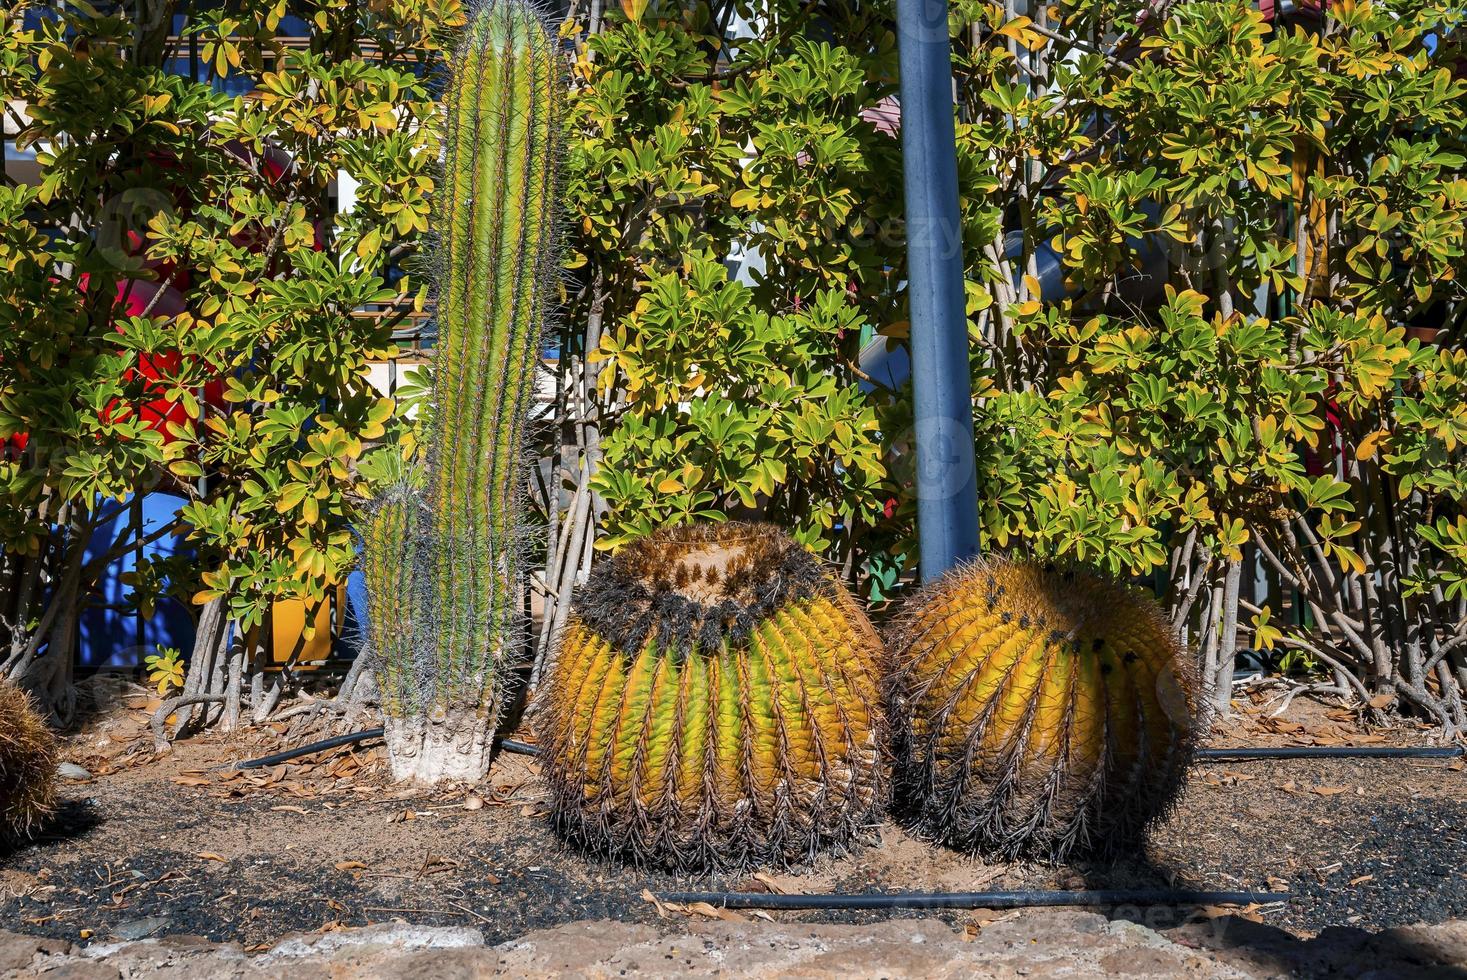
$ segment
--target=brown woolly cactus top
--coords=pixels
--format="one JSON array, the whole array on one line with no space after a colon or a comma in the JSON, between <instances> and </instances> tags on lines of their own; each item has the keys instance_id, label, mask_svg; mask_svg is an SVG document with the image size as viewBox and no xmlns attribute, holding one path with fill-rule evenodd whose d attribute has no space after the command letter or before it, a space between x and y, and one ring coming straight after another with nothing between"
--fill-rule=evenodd
<instances>
[{"instance_id":1,"label":"brown woolly cactus top","mask_svg":"<svg viewBox=\"0 0 1467 980\"><path fill-rule=\"evenodd\" d=\"M761 523L729 522L665 528L620 550L610 561L601 563L575 597L578 620L627 655L636 655L653 636L664 652L681 658L696 650L710 653L743 643L759 623L788 604L822 595L832 597L840 588L812 555L793 542L776 526Z\"/></svg>"}]
</instances>

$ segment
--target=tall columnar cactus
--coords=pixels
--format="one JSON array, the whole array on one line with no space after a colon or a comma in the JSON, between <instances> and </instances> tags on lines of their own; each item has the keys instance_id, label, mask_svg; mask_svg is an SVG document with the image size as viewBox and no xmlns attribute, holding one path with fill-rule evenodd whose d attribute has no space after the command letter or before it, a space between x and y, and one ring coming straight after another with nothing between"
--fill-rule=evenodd
<instances>
[{"instance_id":1,"label":"tall columnar cactus","mask_svg":"<svg viewBox=\"0 0 1467 980\"><path fill-rule=\"evenodd\" d=\"M880 639L839 583L796 544L772 526L735 523L664 530L627 547L597 569L575 599L572 617L559 639L556 663L542 687L536 719L556 824L572 842L596 852L681 869L716 869L805 860L821 850L843 848L868 823L881 798Z\"/></svg>"},{"instance_id":2,"label":"tall columnar cactus","mask_svg":"<svg viewBox=\"0 0 1467 980\"><path fill-rule=\"evenodd\" d=\"M1190 759L1199 710L1195 671L1154 601L1144 593L1081 569L993 559L958 570L914 598L889 635L894 670L888 680L889 713L895 731L896 802L928 837L1008 858L1022 854L1060 860L1072 852L1115 853L1129 844L1174 801Z\"/></svg>"},{"instance_id":3,"label":"tall columnar cactus","mask_svg":"<svg viewBox=\"0 0 1467 980\"><path fill-rule=\"evenodd\" d=\"M31 700L16 686L0 681L0 840L26 835L54 812L56 801L55 777L58 760L56 742Z\"/></svg>"},{"instance_id":4,"label":"tall columnar cactus","mask_svg":"<svg viewBox=\"0 0 1467 980\"><path fill-rule=\"evenodd\" d=\"M472 12L445 91L444 176L435 200L436 224L442 239L436 295L437 347L434 358L427 474L382 496L362 533L369 604L368 639L380 660L390 756L398 779L476 778L484 773L501 705L505 662L518 647L524 480L524 438L548 293L556 267L552 238L563 78L552 35L534 7L522 0L490 0Z\"/></svg>"}]
</instances>

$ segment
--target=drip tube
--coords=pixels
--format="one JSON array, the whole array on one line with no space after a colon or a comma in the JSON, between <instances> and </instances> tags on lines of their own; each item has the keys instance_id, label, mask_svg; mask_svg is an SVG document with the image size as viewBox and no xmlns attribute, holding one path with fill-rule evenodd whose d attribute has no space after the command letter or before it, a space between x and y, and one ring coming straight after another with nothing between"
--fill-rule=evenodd
<instances>
[{"instance_id":1,"label":"drip tube","mask_svg":"<svg viewBox=\"0 0 1467 980\"><path fill-rule=\"evenodd\" d=\"M1399 758L1460 758L1464 751L1462 746L1442 747L1360 746L1318 746L1310 747L1292 746L1288 747L1220 748L1205 748L1197 752L1198 761L1238 761L1272 759Z\"/></svg>"},{"instance_id":2,"label":"drip tube","mask_svg":"<svg viewBox=\"0 0 1467 980\"><path fill-rule=\"evenodd\" d=\"M1161 889L1131 890L1047 891L1005 891L954 893L910 892L877 894L777 894L730 892L701 892L663 893L656 896L659 901L680 904L702 903L730 909L804 910L870 910L960 908L1012 909L1032 907L1074 906L1166 906L1266 904L1289 901L1292 893L1208 891Z\"/></svg>"},{"instance_id":3,"label":"drip tube","mask_svg":"<svg viewBox=\"0 0 1467 980\"><path fill-rule=\"evenodd\" d=\"M273 766L299 757L382 736L384 732L384 728L379 727L349 734L334 737L266 756L237 763L235 769L247 769Z\"/></svg>"},{"instance_id":4,"label":"drip tube","mask_svg":"<svg viewBox=\"0 0 1467 980\"><path fill-rule=\"evenodd\" d=\"M1206 748L1198 750L1196 757L1199 762L1241 761L1275 759L1392 759L1397 758L1448 759L1464 757L1464 746L1291 746L1287 747L1268 747ZM379 727L331 738L259 758L238 763L234 768L245 769L272 766L303 756L382 736L384 729ZM538 746L505 737L496 741L503 752L531 756L539 756Z\"/></svg>"},{"instance_id":5,"label":"drip tube","mask_svg":"<svg viewBox=\"0 0 1467 980\"><path fill-rule=\"evenodd\" d=\"M349 734L333 737L288 750L258 758L240 762L235 765L235 769L247 769L274 766L293 759L338 747L383 736L384 728L378 727ZM539 754L539 748L524 742L510 739L499 739L498 743L501 750L510 753L535 756Z\"/></svg>"}]
</instances>

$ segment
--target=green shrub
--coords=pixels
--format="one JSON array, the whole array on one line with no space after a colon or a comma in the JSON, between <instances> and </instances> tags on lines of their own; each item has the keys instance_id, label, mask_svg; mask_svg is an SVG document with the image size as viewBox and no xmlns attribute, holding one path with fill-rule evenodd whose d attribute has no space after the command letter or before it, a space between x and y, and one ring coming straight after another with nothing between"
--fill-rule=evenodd
<instances>
[{"instance_id":1,"label":"green shrub","mask_svg":"<svg viewBox=\"0 0 1467 980\"><path fill-rule=\"evenodd\" d=\"M999 2L962 0L952 9L958 142L984 546L1072 558L1156 582L1175 628L1199 647L1208 697L1226 709L1237 649L1279 647L1307 652L1322 668L1311 689L1369 701L1391 693L1451 731L1467 725L1467 551L1463 323L1467 212L1460 8L1427 0L1331 5L1315 28L1275 29L1243 0L1170 4L1163 19L1121 0L1070 0L1011 19ZM908 394L855 389L853 339L904 337L897 145L869 120L893 79L889 10L823 9L820 23L782 6L726 46L713 37L728 8L696 8L689 16L616 15L582 47L572 155L578 277L572 295L600 399L572 453L593 476L602 547L614 547L664 521L755 510L788 525L885 596L915 559ZM847 406L858 411L818 431L851 433L810 451L786 436L799 412L830 413ZM767 262L748 287L726 284L714 264L747 241ZM1039 268L1048 248L1062 256L1063 288L1043 292ZM833 80L827 92L803 88L818 64Z\"/></svg>"}]
</instances>

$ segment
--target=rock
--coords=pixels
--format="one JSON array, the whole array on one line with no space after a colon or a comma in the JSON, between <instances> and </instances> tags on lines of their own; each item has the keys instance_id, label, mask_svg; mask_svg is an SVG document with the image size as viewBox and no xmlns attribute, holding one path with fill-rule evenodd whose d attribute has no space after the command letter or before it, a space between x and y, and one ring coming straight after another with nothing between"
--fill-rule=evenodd
<instances>
[{"instance_id":1,"label":"rock","mask_svg":"<svg viewBox=\"0 0 1467 980\"><path fill-rule=\"evenodd\" d=\"M1110 922L1096 913L1064 909L1034 910L984 928L970 942L939 919L895 920L856 926L815 924L719 921L689 924L686 932L663 936L651 927L612 922L580 923L537 932L497 947L499 975L553 975L571 971L584 978L669 977L716 974L735 977L792 976L835 979L856 976L905 978L1150 976L1241 980L1250 974L1212 961L1140 925Z\"/></svg>"},{"instance_id":2,"label":"rock","mask_svg":"<svg viewBox=\"0 0 1467 980\"><path fill-rule=\"evenodd\" d=\"M36 956L65 955L72 950L71 944L63 940L51 939L45 937L31 936L0 930L0 975L4 975L7 971L18 971L30 967Z\"/></svg>"},{"instance_id":3,"label":"rock","mask_svg":"<svg viewBox=\"0 0 1467 980\"><path fill-rule=\"evenodd\" d=\"M1377 944L1412 950L1426 962L1437 962L1467 965L1467 921L1456 920L1433 925L1420 924L1386 930L1373 938Z\"/></svg>"},{"instance_id":4,"label":"rock","mask_svg":"<svg viewBox=\"0 0 1467 980\"><path fill-rule=\"evenodd\" d=\"M413 925L406 923L389 923L354 929L346 929L320 934L289 936L259 958L259 962L268 963L289 959L314 956L332 957L344 950L359 954L380 950L402 951L472 947L484 947L484 936L479 930L466 927L440 927Z\"/></svg>"},{"instance_id":5,"label":"rock","mask_svg":"<svg viewBox=\"0 0 1467 980\"><path fill-rule=\"evenodd\" d=\"M1176 938L1215 958L1257 976L1339 977L1347 976L1364 980L1404 980L1467 976L1467 923L1461 920L1429 925L1421 924L1373 933L1359 928L1329 927L1312 939L1299 939L1280 929L1234 917L1223 917L1202 925L1191 925L1176 931Z\"/></svg>"},{"instance_id":6,"label":"rock","mask_svg":"<svg viewBox=\"0 0 1467 980\"><path fill-rule=\"evenodd\" d=\"M1395 978L1467 976L1467 922L1409 926L1375 934L1357 929L1328 929L1313 939L1299 939L1279 929L1230 916L1167 931L1078 909L1027 909L992 919L970 936L937 919L899 919L865 924L667 919L654 925L604 920L568 923L486 949L479 930L392 924L289 937L261 956L246 956L237 945L217 945L191 937L150 938L74 949L67 943L0 932L0 978L41 976L48 980L199 978L203 980L335 980L339 978L459 978L571 976L588 980L695 976L837 978L872 975L896 978L1083 978L1103 976L1231 980L1282 976ZM135 932L157 920L137 920Z\"/></svg>"},{"instance_id":7,"label":"rock","mask_svg":"<svg viewBox=\"0 0 1467 980\"><path fill-rule=\"evenodd\" d=\"M117 967L102 962L72 959L60 962L54 966L48 966L43 976L48 980L119 980L121 974ZM35 976L35 974L24 973L20 976Z\"/></svg>"},{"instance_id":8,"label":"rock","mask_svg":"<svg viewBox=\"0 0 1467 980\"><path fill-rule=\"evenodd\" d=\"M170 920L166 917L160 916L154 916L122 922L113 928L112 934L116 939L128 941L140 940L153 935L157 933L167 926Z\"/></svg>"},{"instance_id":9,"label":"rock","mask_svg":"<svg viewBox=\"0 0 1467 980\"><path fill-rule=\"evenodd\" d=\"M599 920L577 922L546 930L540 930L496 947L498 971L503 974L545 976L586 969L587 965L611 951L656 943L661 935L655 927L640 924Z\"/></svg>"}]
</instances>

